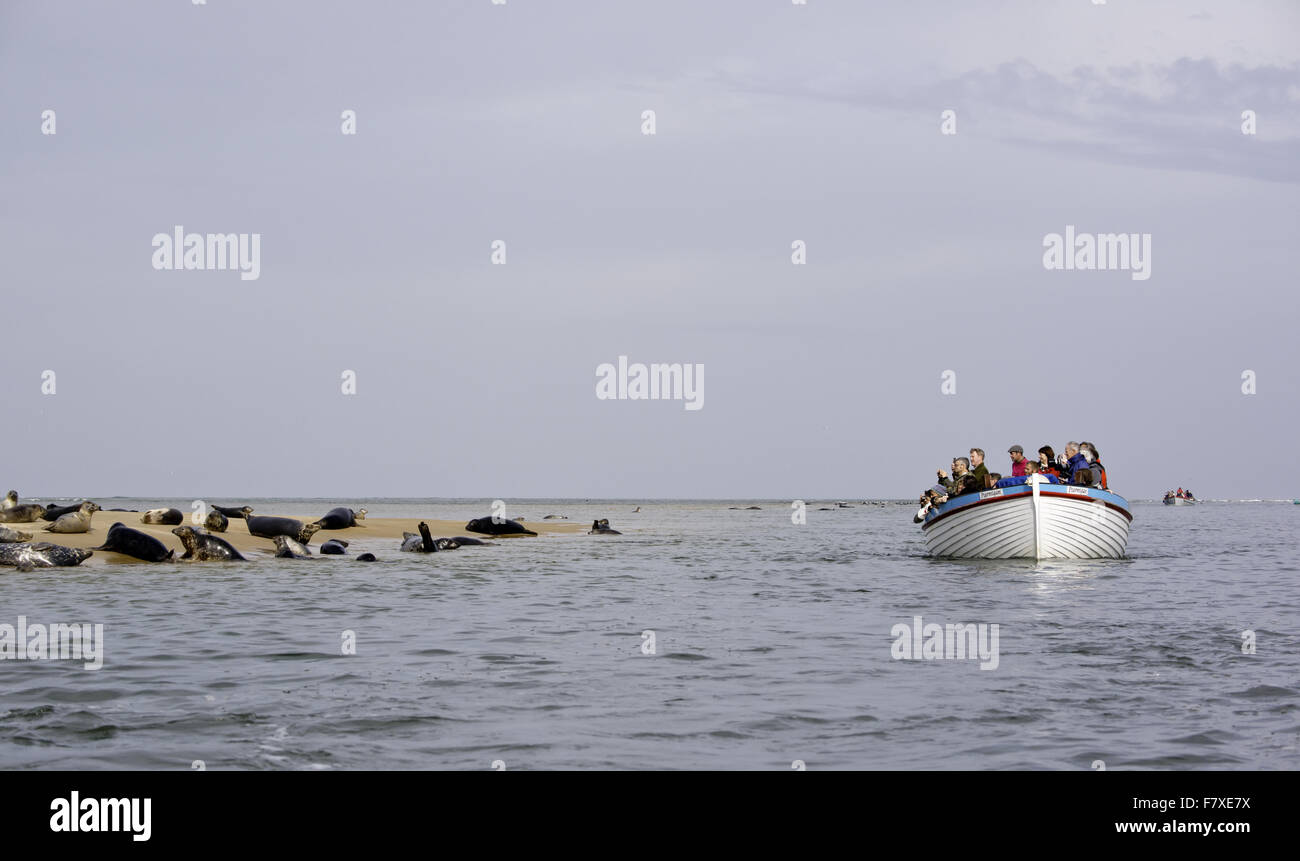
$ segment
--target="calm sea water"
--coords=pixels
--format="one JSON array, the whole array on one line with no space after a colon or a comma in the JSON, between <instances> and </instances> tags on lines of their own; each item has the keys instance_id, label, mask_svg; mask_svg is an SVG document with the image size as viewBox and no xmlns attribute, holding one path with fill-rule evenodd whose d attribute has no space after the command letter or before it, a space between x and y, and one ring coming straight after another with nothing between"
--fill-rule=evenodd
<instances>
[{"instance_id":1,"label":"calm sea water","mask_svg":"<svg viewBox=\"0 0 1300 861\"><path fill-rule=\"evenodd\" d=\"M810 502L807 525L791 524L789 501L644 503L558 500L514 503L509 513L533 521L555 512L580 523L607 516L625 535L523 538L429 556L397 553L395 540L356 540L350 550L375 552L387 564L356 563L347 558L104 567L0 574L0 622L102 622L106 661L98 672L71 661L0 661L0 768L187 769L199 759L210 769L488 769L499 759L507 769L790 769L797 759L810 769L1088 769L1102 759L1108 769L1262 769L1300 767L1300 594L1295 543L1300 506L1275 503L1210 503L1187 508L1135 502L1129 560L1085 563L958 562L926 559L912 504L877 503L821 512ZM987 671L971 660L894 660L891 628L919 616L926 622L999 624L999 666ZM469 518L488 514L488 501L340 500L379 517ZM336 501L254 500L259 511L319 516ZM100 500L108 507L189 506L189 500ZM341 655L343 631L355 631L356 655ZM1243 654L1242 631L1255 631L1256 654ZM654 631L655 654L644 654L645 631Z\"/></svg>"}]
</instances>

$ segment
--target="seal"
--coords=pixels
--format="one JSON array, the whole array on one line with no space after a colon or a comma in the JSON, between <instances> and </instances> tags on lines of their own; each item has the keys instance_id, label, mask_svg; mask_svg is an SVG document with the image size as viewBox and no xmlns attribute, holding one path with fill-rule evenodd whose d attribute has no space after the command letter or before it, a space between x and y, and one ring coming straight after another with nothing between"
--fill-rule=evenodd
<instances>
[{"instance_id":1,"label":"seal","mask_svg":"<svg viewBox=\"0 0 1300 861\"><path fill-rule=\"evenodd\" d=\"M42 517L45 511L45 506L37 504L19 504L9 508L0 510L0 523L27 523L34 522Z\"/></svg>"},{"instance_id":2,"label":"seal","mask_svg":"<svg viewBox=\"0 0 1300 861\"><path fill-rule=\"evenodd\" d=\"M54 522L60 517L66 514L78 511L85 500L83 500L75 504L64 506L47 507L41 518L46 521Z\"/></svg>"},{"instance_id":3,"label":"seal","mask_svg":"<svg viewBox=\"0 0 1300 861\"><path fill-rule=\"evenodd\" d=\"M323 530L337 530L357 526L357 520L364 520L367 510L363 508L354 512L351 508L338 507L330 510L325 516L314 522Z\"/></svg>"},{"instance_id":4,"label":"seal","mask_svg":"<svg viewBox=\"0 0 1300 861\"><path fill-rule=\"evenodd\" d=\"M600 519L594 521L591 529L588 534L621 535L622 533L616 530L610 528L608 519Z\"/></svg>"},{"instance_id":5,"label":"seal","mask_svg":"<svg viewBox=\"0 0 1300 861\"><path fill-rule=\"evenodd\" d=\"M16 566L19 571L28 571L39 568L76 566L94 554L92 550L66 547L44 542L36 543L12 543L0 544L0 565Z\"/></svg>"},{"instance_id":6,"label":"seal","mask_svg":"<svg viewBox=\"0 0 1300 861\"><path fill-rule=\"evenodd\" d=\"M229 522L227 516L216 510L209 512L205 520L205 526L210 532L223 533L227 530Z\"/></svg>"},{"instance_id":7,"label":"seal","mask_svg":"<svg viewBox=\"0 0 1300 861\"><path fill-rule=\"evenodd\" d=\"M198 531L190 526L178 526L170 531L179 537L186 551L180 558L201 561L245 560L237 550L224 539Z\"/></svg>"},{"instance_id":8,"label":"seal","mask_svg":"<svg viewBox=\"0 0 1300 861\"><path fill-rule=\"evenodd\" d=\"M122 522L116 522L109 529L104 544L93 549L98 550L115 552L148 562L159 562L173 559L174 550L166 548L164 544L156 538L143 532L127 527Z\"/></svg>"},{"instance_id":9,"label":"seal","mask_svg":"<svg viewBox=\"0 0 1300 861\"><path fill-rule=\"evenodd\" d=\"M184 515L180 510L172 508L166 509L160 508L146 511L141 518L141 522L145 524L164 525L168 525L173 526L182 524L184 520Z\"/></svg>"},{"instance_id":10,"label":"seal","mask_svg":"<svg viewBox=\"0 0 1300 861\"><path fill-rule=\"evenodd\" d=\"M278 558L307 559L312 558L310 551L306 546L284 535L276 535L273 540L277 549L274 557Z\"/></svg>"},{"instance_id":11,"label":"seal","mask_svg":"<svg viewBox=\"0 0 1300 861\"><path fill-rule=\"evenodd\" d=\"M19 496L15 490L9 490L4 499L0 504L0 510L14 508L18 503Z\"/></svg>"},{"instance_id":12,"label":"seal","mask_svg":"<svg viewBox=\"0 0 1300 861\"><path fill-rule=\"evenodd\" d=\"M319 552L324 555L345 555L347 546L349 542L338 539L332 539L323 543L320 548Z\"/></svg>"},{"instance_id":13,"label":"seal","mask_svg":"<svg viewBox=\"0 0 1300 861\"><path fill-rule=\"evenodd\" d=\"M93 502L84 502L77 511L63 515L44 529L48 532L69 534L86 533L90 531L93 513L100 510L100 506Z\"/></svg>"},{"instance_id":14,"label":"seal","mask_svg":"<svg viewBox=\"0 0 1300 861\"><path fill-rule=\"evenodd\" d=\"M363 553L356 557L356 561L367 562L373 562L378 561L374 554L370 553Z\"/></svg>"},{"instance_id":15,"label":"seal","mask_svg":"<svg viewBox=\"0 0 1300 861\"><path fill-rule=\"evenodd\" d=\"M474 519L467 523L465 529L471 532L493 535L522 535L537 536L536 532L528 530L516 521L503 518L496 518L489 517Z\"/></svg>"},{"instance_id":16,"label":"seal","mask_svg":"<svg viewBox=\"0 0 1300 861\"><path fill-rule=\"evenodd\" d=\"M285 517L261 516L250 516L246 518L249 533L257 537L272 539L279 535L291 538L303 544L309 543L310 539L321 527L314 523L306 524L299 520Z\"/></svg>"},{"instance_id":17,"label":"seal","mask_svg":"<svg viewBox=\"0 0 1300 861\"><path fill-rule=\"evenodd\" d=\"M493 543L466 536L456 536L446 540L456 543L456 547L477 545L482 546L492 546Z\"/></svg>"},{"instance_id":18,"label":"seal","mask_svg":"<svg viewBox=\"0 0 1300 861\"><path fill-rule=\"evenodd\" d=\"M458 549L459 545L452 539L443 538L433 539L427 523L421 522L418 526L419 534L403 532L403 542L399 549L404 552L417 552L430 553Z\"/></svg>"},{"instance_id":19,"label":"seal","mask_svg":"<svg viewBox=\"0 0 1300 861\"><path fill-rule=\"evenodd\" d=\"M550 514L543 517L544 520L562 519L565 520L569 519L567 515Z\"/></svg>"},{"instance_id":20,"label":"seal","mask_svg":"<svg viewBox=\"0 0 1300 861\"><path fill-rule=\"evenodd\" d=\"M248 515L252 513L253 509L251 507L245 506L239 508L225 507L214 505L210 505L209 507L230 519L246 519Z\"/></svg>"},{"instance_id":21,"label":"seal","mask_svg":"<svg viewBox=\"0 0 1300 861\"><path fill-rule=\"evenodd\" d=\"M0 527L0 543L18 543L31 541L33 537L32 533L27 533L5 527Z\"/></svg>"}]
</instances>

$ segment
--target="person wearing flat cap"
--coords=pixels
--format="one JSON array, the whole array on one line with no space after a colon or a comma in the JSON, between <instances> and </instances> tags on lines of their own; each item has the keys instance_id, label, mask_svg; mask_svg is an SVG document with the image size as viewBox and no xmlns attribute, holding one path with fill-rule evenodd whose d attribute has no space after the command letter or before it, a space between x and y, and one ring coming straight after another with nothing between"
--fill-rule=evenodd
<instances>
[{"instance_id":1,"label":"person wearing flat cap","mask_svg":"<svg viewBox=\"0 0 1300 861\"><path fill-rule=\"evenodd\" d=\"M1012 466L1011 477L1022 477L1026 476L1026 460L1023 453L1023 449L1021 445L1017 444L1012 446L1007 450L1011 458Z\"/></svg>"}]
</instances>

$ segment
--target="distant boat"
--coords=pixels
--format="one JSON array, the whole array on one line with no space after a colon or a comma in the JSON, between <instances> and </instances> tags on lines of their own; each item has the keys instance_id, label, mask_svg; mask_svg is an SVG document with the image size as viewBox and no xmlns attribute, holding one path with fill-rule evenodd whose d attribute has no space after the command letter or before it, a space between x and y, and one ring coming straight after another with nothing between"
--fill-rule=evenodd
<instances>
[{"instance_id":1,"label":"distant boat","mask_svg":"<svg viewBox=\"0 0 1300 861\"><path fill-rule=\"evenodd\" d=\"M1032 483L957 496L932 509L924 516L923 530L929 555L946 557L1001 559L1115 559L1124 557L1132 515L1127 501L1116 494L1096 488L1051 484L1034 475Z\"/></svg>"},{"instance_id":2,"label":"distant boat","mask_svg":"<svg viewBox=\"0 0 1300 861\"><path fill-rule=\"evenodd\" d=\"M1199 501L1193 498L1173 496L1168 496L1163 499L1163 503L1166 505L1191 505L1195 504Z\"/></svg>"}]
</instances>

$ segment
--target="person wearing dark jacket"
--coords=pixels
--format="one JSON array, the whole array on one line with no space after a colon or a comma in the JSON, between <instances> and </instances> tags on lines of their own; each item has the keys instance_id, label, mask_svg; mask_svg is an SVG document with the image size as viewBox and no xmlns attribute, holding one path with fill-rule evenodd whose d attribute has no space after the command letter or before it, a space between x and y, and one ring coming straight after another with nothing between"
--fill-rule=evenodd
<instances>
[{"instance_id":1,"label":"person wearing dark jacket","mask_svg":"<svg viewBox=\"0 0 1300 861\"><path fill-rule=\"evenodd\" d=\"M984 451L979 448L972 448L970 451L971 474L974 475L979 482L981 487L985 487L986 477L990 473L984 463Z\"/></svg>"}]
</instances>

